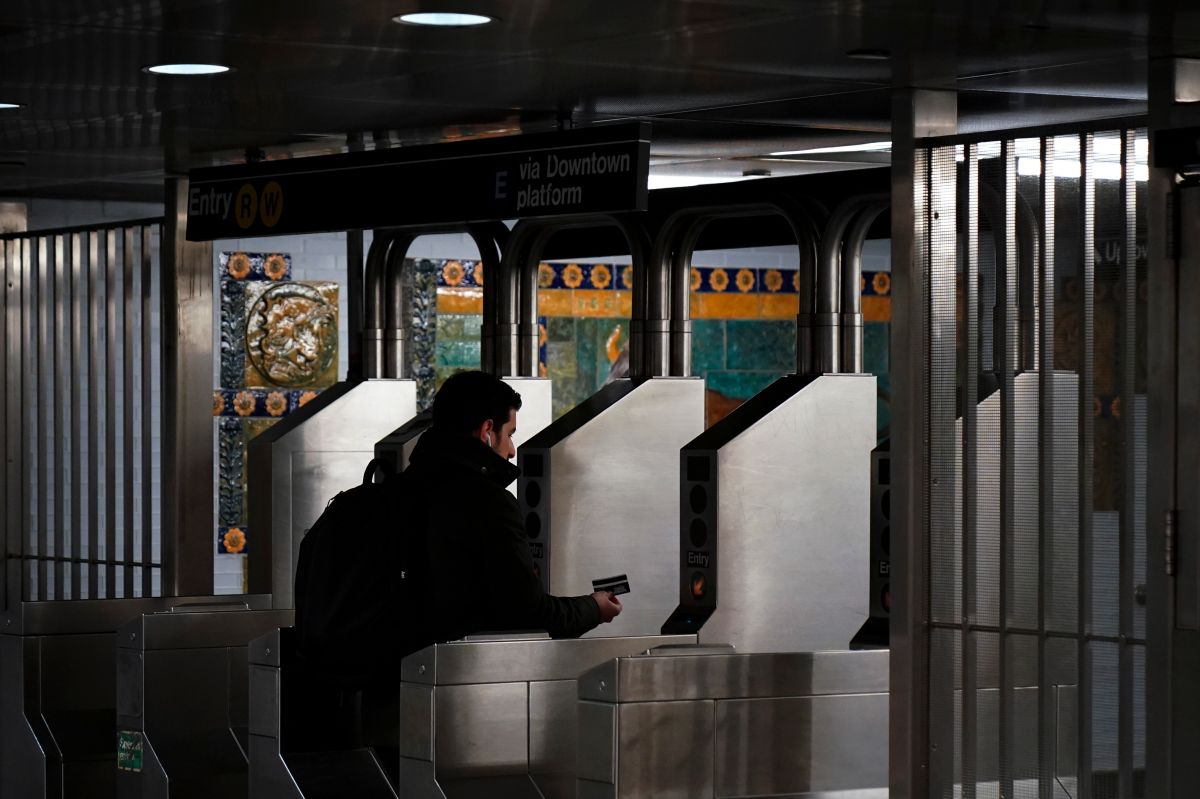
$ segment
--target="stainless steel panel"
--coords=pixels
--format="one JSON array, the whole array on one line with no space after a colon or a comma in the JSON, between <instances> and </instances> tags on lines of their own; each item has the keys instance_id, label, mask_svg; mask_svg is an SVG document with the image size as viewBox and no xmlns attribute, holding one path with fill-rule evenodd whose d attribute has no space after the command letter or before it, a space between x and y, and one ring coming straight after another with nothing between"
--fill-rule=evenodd
<instances>
[{"instance_id":1,"label":"stainless steel panel","mask_svg":"<svg viewBox=\"0 0 1200 799\"><path fill-rule=\"evenodd\" d=\"M123 596L130 597L135 596L134 547L136 524L134 509L134 467L137 451L134 433L136 355L135 350L138 302L135 293L134 229L126 226L123 230L123 290L122 320L123 332L122 372L123 382L122 403L123 407L122 446L123 550Z\"/></svg>"},{"instance_id":2,"label":"stainless steel panel","mask_svg":"<svg viewBox=\"0 0 1200 799\"><path fill-rule=\"evenodd\" d=\"M312 416L298 416L291 425L266 432L251 443L249 464L250 496L250 524L254 529L270 531L270 543L261 541L251 553L250 570L251 590L272 593L275 608L292 607L292 586L301 538L334 495L361 482L363 470L373 455L374 444L416 413L416 385L412 380L371 380L352 385L340 384L319 397Z\"/></svg>"},{"instance_id":3,"label":"stainless steel panel","mask_svg":"<svg viewBox=\"0 0 1200 799\"><path fill-rule=\"evenodd\" d=\"M688 701L684 702L650 702L620 705L618 711L619 738L617 795L621 797L654 797L658 799L694 799L713 795L714 785L713 743L715 702L709 701Z\"/></svg>"},{"instance_id":4,"label":"stainless steel panel","mask_svg":"<svg viewBox=\"0 0 1200 799\"><path fill-rule=\"evenodd\" d=\"M87 448L88 457L87 474L89 474L86 554L88 559L87 599L100 599L99 578L100 546L99 542L100 518L99 485L101 444L99 435L101 404L96 397L88 403L87 436ZM88 267L84 272L88 277L88 361L87 382L90 390L98 385L102 371L101 329L102 325L101 288L102 255L99 244L101 236L99 230L87 233L88 243ZM167 486L167 475L170 467L169 458L164 458L162 465L163 487ZM164 503L161 525L164 531L168 530L167 503ZM163 441L167 441L166 416L167 411L164 403L164 416ZM167 375L166 362L164 358L163 377L165 387ZM163 318L163 335L166 335L166 317Z\"/></svg>"},{"instance_id":5,"label":"stainless steel panel","mask_svg":"<svg viewBox=\"0 0 1200 799\"><path fill-rule=\"evenodd\" d=\"M434 692L436 762L439 777L524 773L528 765L529 748L528 733L528 686L524 683L506 684L439 686Z\"/></svg>"},{"instance_id":6,"label":"stainless steel panel","mask_svg":"<svg viewBox=\"0 0 1200 799\"><path fill-rule=\"evenodd\" d=\"M577 737L577 761L576 772L579 779L615 784L617 777L616 747L617 743L617 705L605 702L582 701L578 701Z\"/></svg>"},{"instance_id":7,"label":"stainless steel panel","mask_svg":"<svg viewBox=\"0 0 1200 799\"><path fill-rule=\"evenodd\" d=\"M52 372L51 341L55 331L50 321L51 308L53 303L52 270L49 264L48 240L40 236L31 240L34 247L34 306L36 314L36 349L32 351L36 360L32 372L35 377L33 406L36 418L36 439L35 446L37 470L36 479L36 527L32 526L28 530L32 538L31 554L36 555L36 597L41 600L51 600L47 571L49 542L49 516L48 499L54 476L48 467L48 442L53 438L47 406L53 399L52 386L48 385ZM107 396L115 396L115 390L110 390Z\"/></svg>"},{"instance_id":8,"label":"stainless steel panel","mask_svg":"<svg viewBox=\"0 0 1200 799\"><path fill-rule=\"evenodd\" d=\"M785 696L809 696L854 693L886 693L889 688L889 652L885 650L870 651L732 655L732 654L663 656L651 655L616 659L591 670L579 678L579 698L588 700L614 702L664 701Z\"/></svg>"},{"instance_id":9,"label":"stainless steel panel","mask_svg":"<svg viewBox=\"0 0 1200 799\"><path fill-rule=\"evenodd\" d=\"M607 660L639 653L661 645L695 643L695 636L640 636L551 640L543 635L516 638L512 637L480 638L434 645L403 659L401 666L401 681L440 685L573 680L585 671Z\"/></svg>"},{"instance_id":10,"label":"stainless steel panel","mask_svg":"<svg viewBox=\"0 0 1200 799\"><path fill-rule=\"evenodd\" d=\"M217 597L211 596L193 596L74 601L24 602L0 616L2 634L51 636L115 631L131 620L143 614L155 613L175 607L182 608L209 603L235 601L245 603L252 610L265 610L268 600L262 595L246 595Z\"/></svg>"},{"instance_id":11,"label":"stainless steel panel","mask_svg":"<svg viewBox=\"0 0 1200 799\"><path fill-rule=\"evenodd\" d=\"M529 742L529 771L536 775L544 775L549 779L562 775L569 775L572 786L576 767L576 753L578 717L577 687L574 679L565 680L530 682L528 690Z\"/></svg>"},{"instance_id":12,"label":"stainless steel panel","mask_svg":"<svg viewBox=\"0 0 1200 799\"><path fill-rule=\"evenodd\" d=\"M105 462L104 483L105 510L104 581L106 598L118 598L117 549L117 459L118 455L117 434L117 407L118 395L117 384L120 332L118 312L120 277L120 267L118 262L116 230L106 231L105 322L105 416L104 427L105 435L104 458ZM211 591L211 581L202 591ZM193 369L189 360L188 369ZM189 482L194 478L188 475ZM180 523L185 523L182 517Z\"/></svg>"},{"instance_id":13,"label":"stainless steel panel","mask_svg":"<svg viewBox=\"0 0 1200 799\"><path fill-rule=\"evenodd\" d=\"M270 629L291 625L293 621L293 610L246 610L238 609L212 612L157 613L143 616L123 626L118 632L117 647L149 652L176 649L190 650L217 647L246 646L248 642Z\"/></svg>"},{"instance_id":14,"label":"stainless steel panel","mask_svg":"<svg viewBox=\"0 0 1200 799\"><path fill-rule=\"evenodd\" d=\"M53 237L54 256L53 269L53 324L55 331L51 399L53 407L54 450L51 477L55 500L53 553L55 557L53 573L54 599L67 599L70 595L67 589L65 559L69 556L66 534L68 524L67 501L68 488L74 481L68 465L68 446L75 440L70 438L64 423L63 407L72 393L69 381L69 369L74 363L69 357L70 331L70 298L67 268L64 264L64 252L68 245L68 239L62 235Z\"/></svg>"},{"instance_id":15,"label":"stainless steel panel","mask_svg":"<svg viewBox=\"0 0 1200 799\"><path fill-rule=\"evenodd\" d=\"M248 730L251 737L264 736L277 740L281 731L280 708L281 676L278 666L267 666L254 662L252 655L249 666L249 681ZM279 743L275 743L276 753Z\"/></svg>"},{"instance_id":16,"label":"stainless steel panel","mask_svg":"<svg viewBox=\"0 0 1200 799\"><path fill-rule=\"evenodd\" d=\"M213 459L211 403L212 373L206 365L212 363L214 336L212 244L186 241L188 180L173 178L166 180L165 197L166 210L161 256L163 436L162 495L162 593L169 595L211 594L213 579Z\"/></svg>"},{"instance_id":17,"label":"stainless steel panel","mask_svg":"<svg viewBox=\"0 0 1200 799\"><path fill-rule=\"evenodd\" d=\"M85 234L75 233L70 238L69 284L72 302L70 308L70 342L68 362L74 366L71 375L70 405L71 475L71 543L70 556L74 561L71 571L71 599L82 598L83 573L86 567L83 561L82 527L84 518L82 485L84 472L82 422L83 412L83 374L86 370L84 337L86 333L85 315L87 303L83 287L87 268L83 262L83 245ZM148 397L143 397L143 406L148 414L151 402ZM152 469L144 467L143 473L149 475ZM144 447L148 454L151 447Z\"/></svg>"},{"instance_id":18,"label":"stainless steel panel","mask_svg":"<svg viewBox=\"0 0 1200 799\"><path fill-rule=\"evenodd\" d=\"M400 687L400 725L399 752L401 757L432 762L434 757L433 690L431 686L402 683Z\"/></svg>"},{"instance_id":19,"label":"stainless steel panel","mask_svg":"<svg viewBox=\"0 0 1200 799\"><path fill-rule=\"evenodd\" d=\"M804 698L790 697L767 699L717 701L715 712L714 746L715 795L721 798L887 788L888 698L887 693Z\"/></svg>"},{"instance_id":20,"label":"stainless steel panel","mask_svg":"<svg viewBox=\"0 0 1200 799\"><path fill-rule=\"evenodd\" d=\"M601 626L592 637L656 634L678 603L678 500L671 487L678 472L679 449L703 430L705 423L705 389L703 379L665 378L645 381L552 447L550 461L550 560L549 587L552 594L569 595L591 593L591 579L627 573L633 592L622 598L624 610L611 624Z\"/></svg>"},{"instance_id":21,"label":"stainless steel panel","mask_svg":"<svg viewBox=\"0 0 1200 799\"><path fill-rule=\"evenodd\" d=\"M870 560L870 455L876 443L876 382L872 375L839 375L818 377L718 450L716 611L701 629L701 641L731 642L739 651L809 651L845 648L869 613L868 574L862 565Z\"/></svg>"}]
</instances>

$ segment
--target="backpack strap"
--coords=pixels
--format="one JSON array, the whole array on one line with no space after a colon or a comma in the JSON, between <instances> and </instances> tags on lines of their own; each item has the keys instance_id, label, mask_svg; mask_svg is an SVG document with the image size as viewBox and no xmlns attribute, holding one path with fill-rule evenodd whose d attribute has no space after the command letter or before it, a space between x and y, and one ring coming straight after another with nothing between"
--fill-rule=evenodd
<instances>
[{"instance_id":1,"label":"backpack strap","mask_svg":"<svg viewBox=\"0 0 1200 799\"><path fill-rule=\"evenodd\" d=\"M394 476L394 470L391 463L383 459L377 458L373 458L367 465L363 475L362 483L364 486L374 483L373 479L377 469L383 476L385 481Z\"/></svg>"}]
</instances>

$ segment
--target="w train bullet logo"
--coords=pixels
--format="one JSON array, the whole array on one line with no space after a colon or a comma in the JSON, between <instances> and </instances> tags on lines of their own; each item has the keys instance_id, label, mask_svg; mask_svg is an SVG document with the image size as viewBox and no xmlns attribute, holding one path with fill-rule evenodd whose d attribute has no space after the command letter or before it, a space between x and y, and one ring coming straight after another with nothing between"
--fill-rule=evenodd
<instances>
[{"instance_id":1,"label":"w train bullet logo","mask_svg":"<svg viewBox=\"0 0 1200 799\"><path fill-rule=\"evenodd\" d=\"M270 181L259 192L252 183L243 184L238 191L233 204L236 222L241 229L249 229L258 219L265 228L273 228L280 220L283 210L283 192L277 181Z\"/></svg>"}]
</instances>

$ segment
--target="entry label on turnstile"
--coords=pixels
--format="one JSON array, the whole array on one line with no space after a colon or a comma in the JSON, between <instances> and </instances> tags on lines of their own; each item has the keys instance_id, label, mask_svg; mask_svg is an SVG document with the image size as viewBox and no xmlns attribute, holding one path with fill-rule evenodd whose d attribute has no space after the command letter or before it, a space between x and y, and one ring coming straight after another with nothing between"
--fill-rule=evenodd
<instances>
[{"instance_id":1,"label":"entry label on turnstile","mask_svg":"<svg viewBox=\"0 0 1200 799\"><path fill-rule=\"evenodd\" d=\"M119 770L137 773L142 771L143 763L143 734L137 731L121 730L118 734L117 757L117 766Z\"/></svg>"}]
</instances>

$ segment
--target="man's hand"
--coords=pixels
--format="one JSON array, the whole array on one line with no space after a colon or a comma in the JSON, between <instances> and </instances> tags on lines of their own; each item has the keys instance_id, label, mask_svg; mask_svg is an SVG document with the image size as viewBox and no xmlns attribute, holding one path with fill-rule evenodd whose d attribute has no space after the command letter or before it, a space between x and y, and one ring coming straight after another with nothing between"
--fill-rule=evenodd
<instances>
[{"instance_id":1,"label":"man's hand","mask_svg":"<svg viewBox=\"0 0 1200 799\"><path fill-rule=\"evenodd\" d=\"M599 607L602 622L606 624L622 612L622 606L614 593L603 591L592 593L592 597Z\"/></svg>"}]
</instances>

